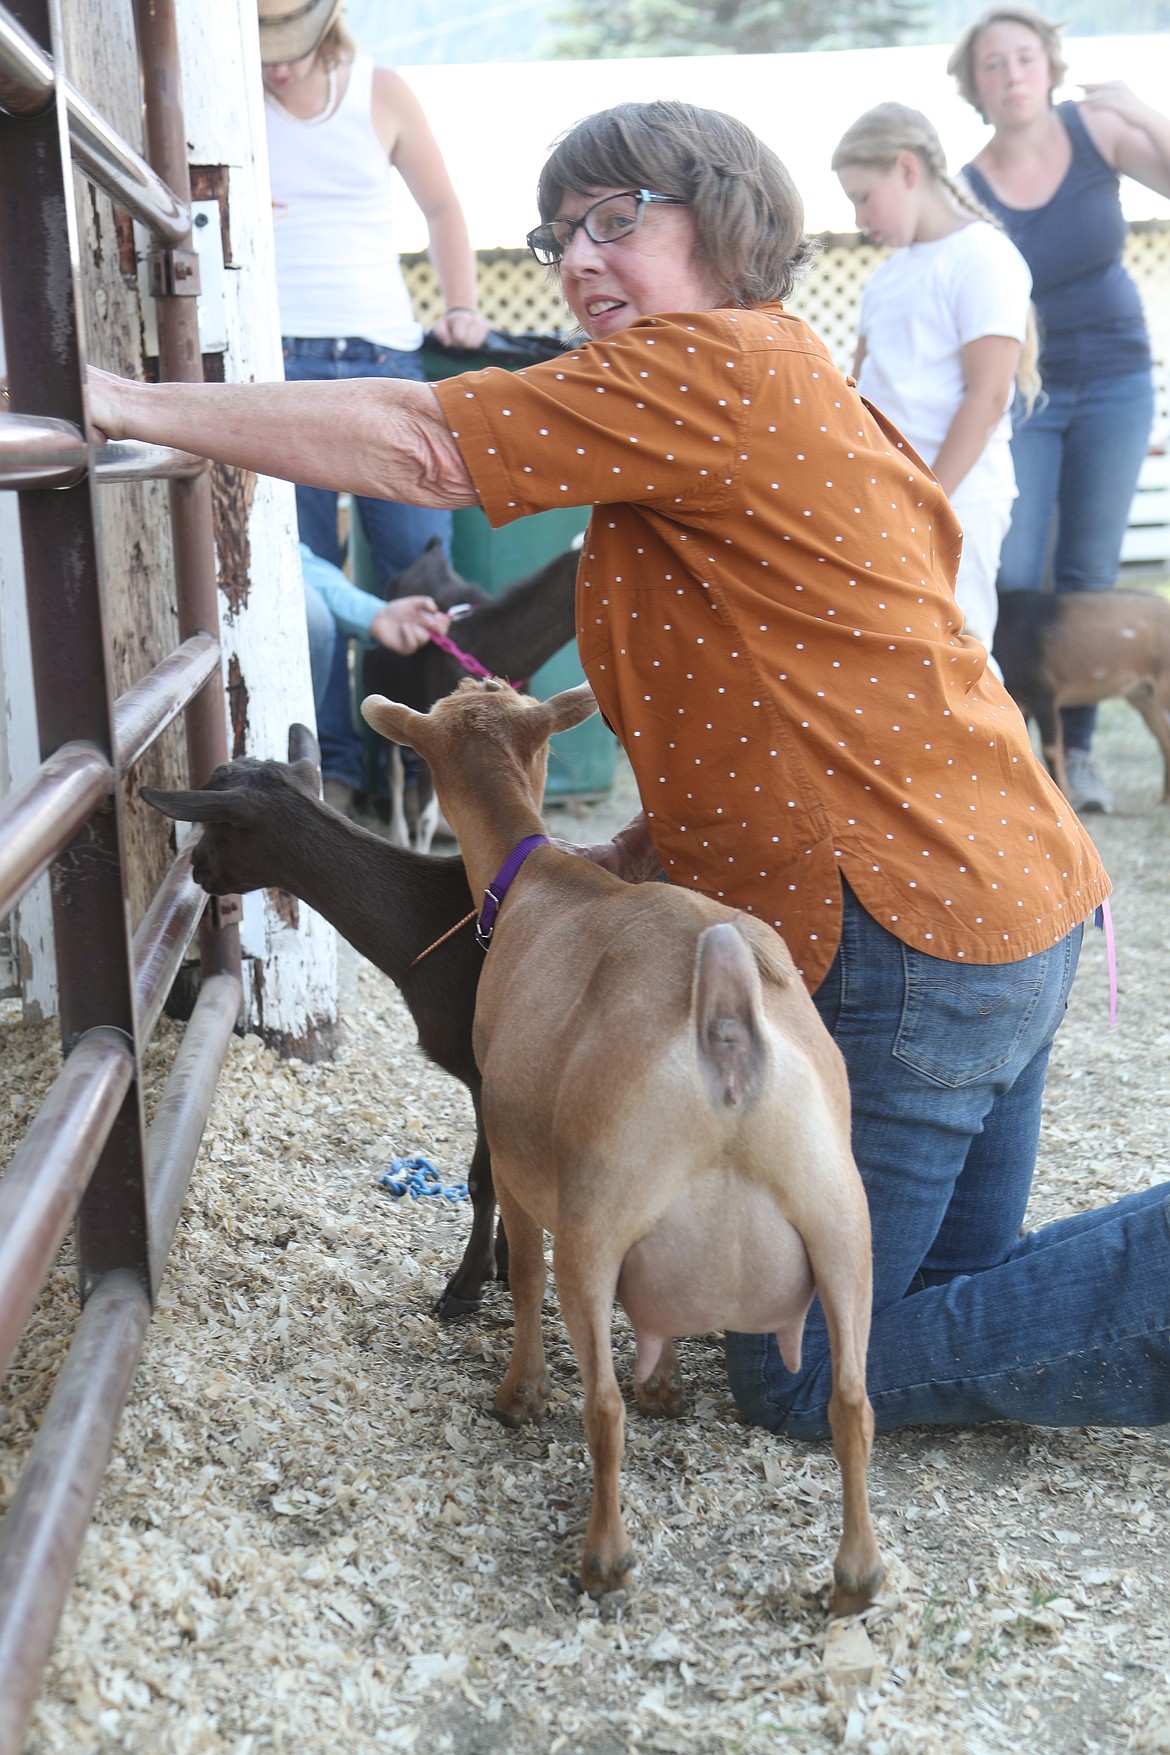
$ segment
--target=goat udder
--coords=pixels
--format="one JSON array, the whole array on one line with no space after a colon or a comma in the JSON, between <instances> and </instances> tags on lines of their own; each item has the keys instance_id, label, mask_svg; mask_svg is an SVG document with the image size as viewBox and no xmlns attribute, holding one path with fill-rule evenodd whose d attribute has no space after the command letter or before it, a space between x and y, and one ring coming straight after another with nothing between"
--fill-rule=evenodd
<instances>
[{"instance_id":1,"label":"goat udder","mask_svg":"<svg viewBox=\"0 0 1170 1755\"><path fill-rule=\"evenodd\" d=\"M725 1327L751 1333L775 1332L784 1338L784 1357L799 1356L799 1340L815 1286L805 1245L795 1227L782 1216L772 1191L731 1172L711 1169L672 1201L653 1227L627 1251L619 1273L617 1295L639 1337L646 1336L648 1349L652 1337L683 1336Z\"/></svg>"}]
</instances>

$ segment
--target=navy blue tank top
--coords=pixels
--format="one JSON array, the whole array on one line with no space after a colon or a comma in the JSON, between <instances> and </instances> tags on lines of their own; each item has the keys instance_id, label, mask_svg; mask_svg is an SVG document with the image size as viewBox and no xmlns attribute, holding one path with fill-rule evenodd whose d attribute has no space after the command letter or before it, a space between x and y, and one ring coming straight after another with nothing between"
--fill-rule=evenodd
<instances>
[{"instance_id":1,"label":"navy blue tank top","mask_svg":"<svg viewBox=\"0 0 1170 1755\"><path fill-rule=\"evenodd\" d=\"M1075 102L1064 102L1056 110L1070 138L1073 160L1053 199L1038 208L1020 209L1004 205L975 166L968 164L962 173L979 199L999 220L1031 268L1041 347L1039 369L1044 384L1074 386L1112 375L1151 369L1151 355L1140 294L1121 261L1128 229L1121 210L1118 178L1091 141Z\"/></svg>"}]
</instances>

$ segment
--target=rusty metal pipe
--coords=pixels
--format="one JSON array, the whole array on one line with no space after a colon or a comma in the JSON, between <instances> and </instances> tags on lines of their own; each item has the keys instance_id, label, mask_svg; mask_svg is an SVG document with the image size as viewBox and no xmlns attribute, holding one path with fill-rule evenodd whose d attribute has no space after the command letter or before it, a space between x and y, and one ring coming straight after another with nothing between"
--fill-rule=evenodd
<instances>
[{"instance_id":1,"label":"rusty metal pipe","mask_svg":"<svg viewBox=\"0 0 1170 1755\"><path fill-rule=\"evenodd\" d=\"M85 473L90 454L79 429L71 421L9 413L0 415L0 491L34 488L71 488ZM206 470L207 460L182 450L123 439L92 448L93 477L101 483L194 477Z\"/></svg>"},{"instance_id":2,"label":"rusty metal pipe","mask_svg":"<svg viewBox=\"0 0 1170 1755\"><path fill-rule=\"evenodd\" d=\"M10 413L0 416L0 490L16 490L34 487L70 487L84 476L87 465L87 451L80 430L70 421Z\"/></svg>"},{"instance_id":3,"label":"rusty metal pipe","mask_svg":"<svg viewBox=\"0 0 1170 1755\"><path fill-rule=\"evenodd\" d=\"M208 466L206 459L181 450L134 440L107 441L92 450L93 477L100 483L189 478L205 472Z\"/></svg>"},{"instance_id":4,"label":"rusty metal pipe","mask_svg":"<svg viewBox=\"0 0 1170 1755\"><path fill-rule=\"evenodd\" d=\"M240 1013L243 986L236 975L224 973L205 979L147 1138L148 1184L153 1281L157 1286L167 1258L228 1043Z\"/></svg>"},{"instance_id":5,"label":"rusty metal pipe","mask_svg":"<svg viewBox=\"0 0 1170 1755\"><path fill-rule=\"evenodd\" d=\"M63 83L72 158L80 170L165 243L179 243L190 230L189 191L181 202L162 178L109 125L103 117L69 81ZM53 104L55 66L53 57L0 5L0 109L14 116L29 117L42 114Z\"/></svg>"},{"instance_id":6,"label":"rusty metal pipe","mask_svg":"<svg viewBox=\"0 0 1170 1755\"><path fill-rule=\"evenodd\" d=\"M114 727L118 771L123 777L149 746L211 679L219 675L219 646L212 634L200 633L191 637L118 698L114 710Z\"/></svg>"},{"instance_id":7,"label":"rusty metal pipe","mask_svg":"<svg viewBox=\"0 0 1170 1755\"><path fill-rule=\"evenodd\" d=\"M131 1273L121 1270L108 1273L93 1287L0 1533L0 1755L21 1755L23 1736L141 1352L150 1314L150 1302L144 1287Z\"/></svg>"},{"instance_id":8,"label":"rusty metal pipe","mask_svg":"<svg viewBox=\"0 0 1170 1755\"><path fill-rule=\"evenodd\" d=\"M134 1072L134 1055L127 1039L121 1032L99 1026L82 1037L70 1054L0 1182L0 1377L4 1372L68 1226L75 1213Z\"/></svg>"},{"instance_id":9,"label":"rusty metal pipe","mask_svg":"<svg viewBox=\"0 0 1170 1755\"><path fill-rule=\"evenodd\" d=\"M135 1000L139 1048L140 1052L151 1039L161 1011L187 949L197 929L209 897L190 876L192 846L184 850L173 863L134 936Z\"/></svg>"},{"instance_id":10,"label":"rusty metal pipe","mask_svg":"<svg viewBox=\"0 0 1170 1755\"><path fill-rule=\"evenodd\" d=\"M71 151L74 165L165 244L178 244L190 234L191 222L189 189L181 198L109 125L97 110L68 82L64 85Z\"/></svg>"},{"instance_id":11,"label":"rusty metal pipe","mask_svg":"<svg viewBox=\"0 0 1170 1755\"><path fill-rule=\"evenodd\" d=\"M151 163L186 206L190 204L190 179L180 90L178 44L173 0L136 0L135 11L144 84L147 151ZM207 473L191 480L173 481L170 490L180 634L183 639L198 631L219 628L210 481ZM195 298L167 291L156 298L160 354L160 375L169 381L200 382L204 378ZM226 721L222 702L210 689L194 700L185 715L191 783L200 786L214 769L228 759ZM239 975L240 953L236 926L214 930L208 917L200 942L204 977L221 972Z\"/></svg>"},{"instance_id":12,"label":"rusty metal pipe","mask_svg":"<svg viewBox=\"0 0 1170 1755\"><path fill-rule=\"evenodd\" d=\"M0 801L0 919L8 913L114 789L114 771L100 750L87 743L66 743L26 781Z\"/></svg>"},{"instance_id":13,"label":"rusty metal pipe","mask_svg":"<svg viewBox=\"0 0 1170 1755\"><path fill-rule=\"evenodd\" d=\"M0 5L0 110L14 116L27 117L42 114L54 102L54 71L52 59L35 40L4 7Z\"/></svg>"}]
</instances>

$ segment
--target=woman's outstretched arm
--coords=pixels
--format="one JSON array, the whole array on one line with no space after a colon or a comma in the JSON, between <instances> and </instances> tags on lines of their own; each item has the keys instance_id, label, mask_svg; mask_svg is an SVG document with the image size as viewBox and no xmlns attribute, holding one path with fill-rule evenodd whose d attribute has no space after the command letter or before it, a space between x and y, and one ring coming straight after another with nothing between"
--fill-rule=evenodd
<instances>
[{"instance_id":1,"label":"woman's outstretched arm","mask_svg":"<svg viewBox=\"0 0 1170 1755\"><path fill-rule=\"evenodd\" d=\"M90 367L87 379L91 427L108 439L132 438L186 450L214 460L300 483L424 506L454 508L478 504L478 496L430 386L408 380L370 379L253 384L138 383Z\"/></svg>"}]
</instances>

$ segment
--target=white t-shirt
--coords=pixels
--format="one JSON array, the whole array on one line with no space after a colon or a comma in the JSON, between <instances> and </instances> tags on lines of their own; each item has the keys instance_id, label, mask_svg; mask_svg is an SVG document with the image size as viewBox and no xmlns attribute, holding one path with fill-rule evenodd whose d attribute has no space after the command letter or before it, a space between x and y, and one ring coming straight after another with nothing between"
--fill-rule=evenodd
<instances>
[{"instance_id":1,"label":"white t-shirt","mask_svg":"<svg viewBox=\"0 0 1170 1755\"><path fill-rule=\"evenodd\" d=\"M1032 276L1020 252L1002 230L977 218L944 238L899 248L871 274L861 297L860 333L867 346L857 383L861 394L894 423L928 464L932 466L965 391L961 348L987 334L1025 339ZM959 486L964 501L1014 495L1014 474L1010 453L1010 394L1000 421L981 455Z\"/></svg>"}]
</instances>

